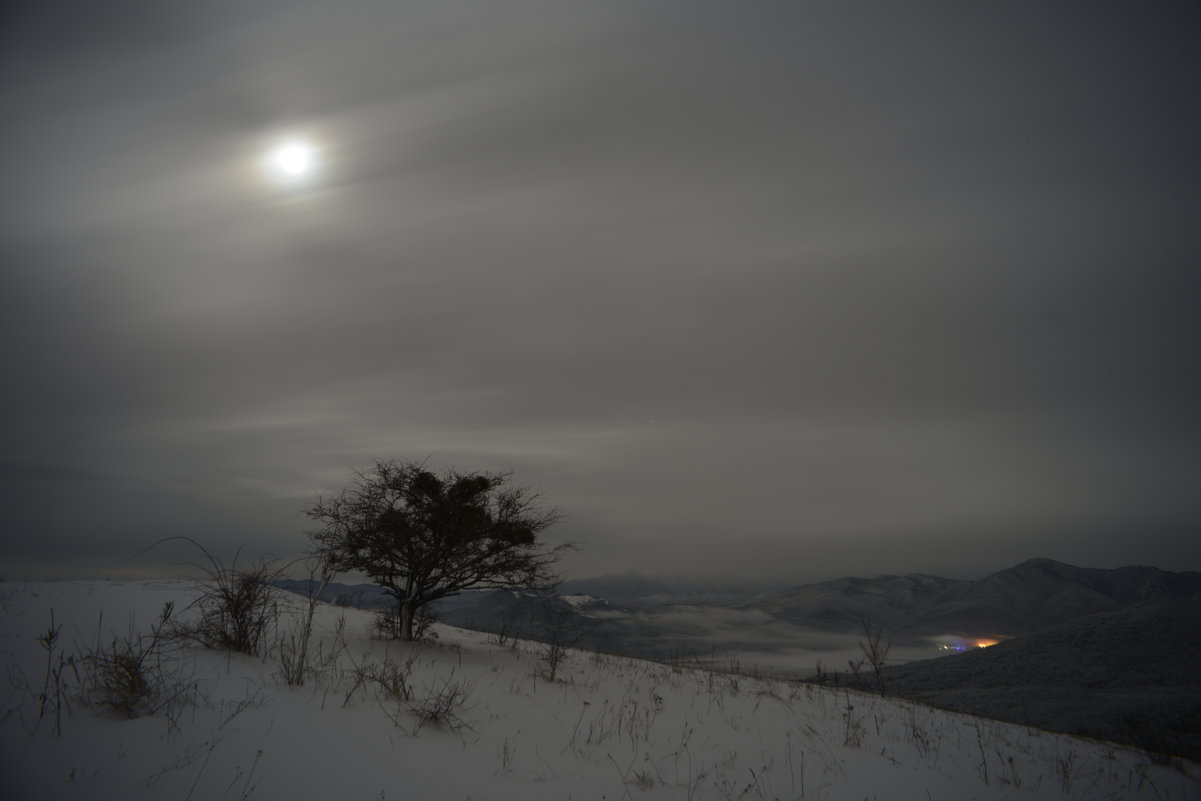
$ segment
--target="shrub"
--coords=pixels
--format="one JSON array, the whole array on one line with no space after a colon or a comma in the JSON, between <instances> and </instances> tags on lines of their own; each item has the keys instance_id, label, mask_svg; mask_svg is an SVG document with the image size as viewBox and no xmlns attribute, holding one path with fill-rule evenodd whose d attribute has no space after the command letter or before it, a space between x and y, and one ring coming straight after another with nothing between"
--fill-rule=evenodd
<instances>
[{"instance_id":1,"label":"shrub","mask_svg":"<svg viewBox=\"0 0 1201 801\"><path fill-rule=\"evenodd\" d=\"M358 691L367 686L374 686L381 700L411 701L413 697L410 677L421 652L419 648L409 652L403 661L398 661L387 655L382 663L368 662L353 665L350 688L345 695L343 706L347 705Z\"/></svg>"},{"instance_id":2,"label":"shrub","mask_svg":"<svg viewBox=\"0 0 1201 801\"><path fill-rule=\"evenodd\" d=\"M97 645L83 656L85 675L85 697L91 704L132 718L155 713L172 706L190 687L170 670L171 660L165 648L170 639L169 633L175 604L168 602L164 606L157 623L148 637L131 632L122 637L115 637L105 649Z\"/></svg>"},{"instance_id":3,"label":"shrub","mask_svg":"<svg viewBox=\"0 0 1201 801\"><path fill-rule=\"evenodd\" d=\"M416 730L427 724L457 732L463 728L471 728L460 718L460 713L472 691L472 685L466 681L448 676L430 687L425 698L410 705L410 710L417 718Z\"/></svg>"},{"instance_id":4,"label":"shrub","mask_svg":"<svg viewBox=\"0 0 1201 801\"><path fill-rule=\"evenodd\" d=\"M309 580L307 602L300 619L293 626L291 631L280 638L278 655L282 676L289 685L302 686L310 669L310 655L309 650L313 632L315 615L321 594L334 578L334 571L327 561L317 559L310 562L308 566Z\"/></svg>"},{"instance_id":5,"label":"shrub","mask_svg":"<svg viewBox=\"0 0 1201 801\"><path fill-rule=\"evenodd\" d=\"M201 595L193 604L199 611L197 622L175 629L180 635L196 640L206 647L258 655L264 642L269 625L277 621L280 613L277 600L281 591L273 585L290 565L279 566L275 561L262 558L248 568L237 568L238 553L231 565L227 566L196 541L188 537L172 537L155 544L175 540L183 540L195 546L205 557L206 564L195 564L203 575L196 583Z\"/></svg>"}]
</instances>

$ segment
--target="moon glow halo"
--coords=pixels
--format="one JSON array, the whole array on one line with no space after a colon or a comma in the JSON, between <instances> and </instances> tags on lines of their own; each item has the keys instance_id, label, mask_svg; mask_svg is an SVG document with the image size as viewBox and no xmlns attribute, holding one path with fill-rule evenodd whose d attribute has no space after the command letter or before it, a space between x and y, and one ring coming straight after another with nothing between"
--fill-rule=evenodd
<instances>
[{"instance_id":1,"label":"moon glow halo","mask_svg":"<svg viewBox=\"0 0 1201 801\"><path fill-rule=\"evenodd\" d=\"M295 185L302 184L312 179L319 170L320 165L319 152L316 146L308 140L295 138L279 141L264 154L262 165L267 175L278 184L287 185Z\"/></svg>"}]
</instances>

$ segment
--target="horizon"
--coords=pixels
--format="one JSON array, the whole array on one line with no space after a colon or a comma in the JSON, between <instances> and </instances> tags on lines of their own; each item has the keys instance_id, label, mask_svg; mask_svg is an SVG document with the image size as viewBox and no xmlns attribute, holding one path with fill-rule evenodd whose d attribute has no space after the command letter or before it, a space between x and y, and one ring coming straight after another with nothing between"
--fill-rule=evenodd
<instances>
[{"instance_id":1,"label":"horizon","mask_svg":"<svg viewBox=\"0 0 1201 801\"><path fill-rule=\"evenodd\" d=\"M872 580L891 577L900 578L920 576L958 580L975 581L1034 562L1047 561L1073 568L1097 570L1113 570L1125 568L1148 568L1170 573L1197 573L1201 571L1183 569L1173 570L1146 564L1099 565L1079 564L1037 556L988 570L954 574L913 571L902 573L843 574L811 578L807 580L732 578L720 575L678 575L645 573L632 568L621 571L590 575L562 576L560 583L600 580L636 579L688 588L737 589L744 591L755 589L770 593L808 585L855 579ZM81 574L76 575L0 574L0 582L19 583L47 583L81 581L127 582L132 581L197 581L205 567L181 563L172 571L149 569L107 575ZM334 583L346 586L378 585L362 574L348 572L336 574ZM302 572L281 577L287 580L306 580ZM248 558L238 563L243 564L253 560ZM290 561L299 563L300 557ZM233 567L232 561L225 566Z\"/></svg>"},{"instance_id":2,"label":"horizon","mask_svg":"<svg viewBox=\"0 0 1201 801\"><path fill-rule=\"evenodd\" d=\"M2 34L6 199L0 221L3 285L0 499L10 511L0 541L0 573L101 575L173 568L174 553L133 556L164 536L189 536L228 560L239 546L288 559L306 549L304 507L380 458L429 463L431 468L508 473L566 515L545 537L582 546L560 563L566 576L597 576L632 567L649 574L803 581L857 574L981 575L1039 554L1071 564L1201 570L1201 419L1198 209L1201 205L1201 108L1196 66L1201 6L947 8L941 4L744 8L711 1L577 5L539 0L328 4L313 0L167 5L130 0L80 5L53 0L7 10Z\"/></svg>"}]
</instances>

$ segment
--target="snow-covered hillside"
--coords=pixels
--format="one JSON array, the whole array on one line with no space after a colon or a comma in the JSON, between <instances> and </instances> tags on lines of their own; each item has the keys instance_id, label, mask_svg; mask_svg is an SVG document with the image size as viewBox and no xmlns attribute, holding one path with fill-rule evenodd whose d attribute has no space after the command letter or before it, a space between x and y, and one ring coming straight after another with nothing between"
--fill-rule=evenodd
<instances>
[{"instance_id":1,"label":"snow-covered hillside","mask_svg":"<svg viewBox=\"0 0 1201 801\"><path fill-rule=\"evenodd\" d=\"M314 672L302 687L283 681L278 647L258 658L163 642L143 664L158 711L133 718L102 708L85 694L86 664L69 660L150 631L166 602L181 610L196 596L190 585L179 582L0 584L0 655L5 703L0 731L0 788L11 799L403 799L761 799L1201 799L1197 766L1164 767L1126 749L943 712L902 701L582 652L569 652L550 681L542 645L498 642L484 634L437 626L437 641L412 645L370 639L371 613L320 606L317 641L309 652ZM304 600L284 594L285 613L271 637L287 634ZM51 611L61 630L54 643L37 641L49 630Z\"/></svg>"}]
</instances>

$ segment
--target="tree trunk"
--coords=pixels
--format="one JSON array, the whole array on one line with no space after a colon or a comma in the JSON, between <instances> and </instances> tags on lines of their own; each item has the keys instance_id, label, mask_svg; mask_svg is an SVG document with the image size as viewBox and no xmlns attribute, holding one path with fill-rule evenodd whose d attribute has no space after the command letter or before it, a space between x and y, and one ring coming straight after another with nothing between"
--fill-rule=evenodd
<instances>
[{"instance_id":1,"label":"tree trunk","mask_svg":"<svg viewBox=\"0 0 1201 801\"><path fill-rule=\"evenodd\" d=\"M414 602L407 600L401 602L400 609L400 638L404 641L412 641L413 637L413 626L416 610Z\"/></svg>"}]
</instances>

